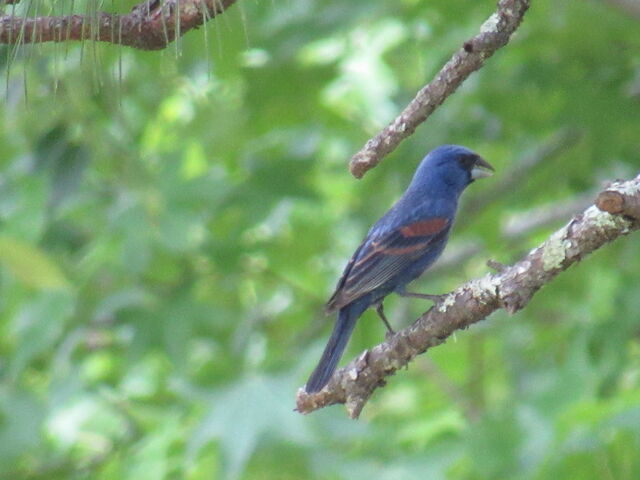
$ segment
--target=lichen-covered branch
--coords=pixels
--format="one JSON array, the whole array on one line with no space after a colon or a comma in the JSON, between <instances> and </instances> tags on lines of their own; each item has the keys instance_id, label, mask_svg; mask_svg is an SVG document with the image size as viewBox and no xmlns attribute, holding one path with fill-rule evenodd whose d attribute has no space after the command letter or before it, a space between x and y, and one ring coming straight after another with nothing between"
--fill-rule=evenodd
<instances>
[{"instance_id":1,"label":"lichen-covered branch","mask_svg":"<svg viewBox=\"0 0 640 480\"><path fill-rule=\"evenodd\" d=\"M398 332L386 341L363 353L345 367L337 371L326 387L320 392L309 394L300 388L297 397L297 410L302 413L309 413L319 408L338 403L345 403L350 417L358 417L362 409L377 387L384 385L386 378L408 364L414 357L432 347L441 344L456 330L465 328L485 318L500 307L512 314L525 307L536 292L556 276L595 250L618 238L640 227L640 175L632 180L613 184L598 196L597 203L571 219L569 223L554 233L543 243L513 265L504 267L500 271L466 283L456 289L419 318L412 326Z\"/></svg>"},{"instance_id":2,"label":"lichen-covered branch","mask_svg":"<svg viewBox=\"0 0 640 480\"><path fill-rule=\"evenodd\" d=\"M395 149L401 141L411 135L420 124L425 121L444 100L455 91L470 74L482 67L486 59L493 55L495 51L507 44L511 36L520 24L530 4L530 0L499 0L497 9L482 26L479 33L465 42L462 46L443 67L432 81L420 90L398 117L374 137L367 141L364 147L352 157L349 169L355 177L360 178L370 169L376 166L383 157Z\"/></svg>"},{"instance_id":3,"label":"lichen-covered branch","mask_svg":"<svg viewBox=\"0 0 640 480\"><path fill-rule=\"evenodd\" d=\"M128 46L144 50L158 50L166 47L177 38L222 13L238 0L148 0L135 6L129 14L115 14L100 12L90 15L44 16L31 18L11 15L0 16L0 44L19 44L68 41L73 40L89 40L106 42Z\"/></svg>"}]
</instances>

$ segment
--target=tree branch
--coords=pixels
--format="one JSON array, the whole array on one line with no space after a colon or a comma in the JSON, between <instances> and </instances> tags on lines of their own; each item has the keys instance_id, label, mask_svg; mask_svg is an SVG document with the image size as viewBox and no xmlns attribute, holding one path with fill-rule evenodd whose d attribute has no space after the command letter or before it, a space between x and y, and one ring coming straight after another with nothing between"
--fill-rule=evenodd
<instances>
[{"instance_id":1,"label":"tree branch","mask_svg":"<svg viewBox=\"0 0 640 480\"><path fill-rule=\"evenodd\" d=\"M415 97L397 118L374 137L370 139L360 151L353 156L350 162L350 171L356 178L360 178L370 169L376 166L384 156L391 152L406 138L411 135L420 124L425 121L444 100L455 91L470 74L481 68L485 60L508 42L511 36L520 24L530 4L530 0L500 0L496 12L489 17L481 27L480 33L465 42L462 47L444 66L432 81L420 90Z\"/></svg>"},{"instance_id":2,"label":"tree branch","mask_svg":"<svg viewBox=\"0 0 640 480\"><path fill-rule=\"evenodd\" d=\"M578 195L565 201L559 201L552 204L547 204L510 217L502 227L501 232L502 238L511 243L526 236L532 232L542 228L552 223L557 222L586 208L592 203L593 197L593 192Z\"/></svg>"},{"instance_id":3,"label":"tree branch","mask_svg":"<svg viewBox=\"0 0 640 480\"><path fill-rule=\"evenodd\" d=\"M631 15L640 20L640 3L636 0L606 0L606 2L621 9L627 14Z\"/></svg>"},{"instance_id":4,"label":"tree branch","mask_svg":"<svg viewBox=\"0 0 640 480\"><path fill-rule=\"evenodd\" d=\"M593 197L593 193L585 193L561 202L536 208L519 214L508 219L501 229L501 237L505 244L511 244L536 231L571 216L577 212L583 210L591 204ZM455 270L472 258L484 252L484 245L477 241L473 240L462 244L449 246L445 252L429 270L430 275L437 274L441 272Z\"/></svg>"},{"instance_id":5,"label":"tree branch","mask_svg":"<svg viewBox=\"0 0 640 480\"><path fill-rule=\"evenodd\" d=\"M456 330L465 328L483 319L496 310L502 308L512 314L525 307L535 293L559 274L588 254L621 236L640 228L640 175L632 180L613 184L598 196L597 206L592 206L576 216L565 226L554 233L542 244L513 265L504 268L499 272L463 284L424 314L411 326L398 332L386 341L363 353L345 367L337 371L326 387L320 392L309 394L302 388L297 393L297 410L305 414L326 406L338 403L344 403L351 417L356 418L377 387L385 385L385 378L405 366L417 355L443 342Z\"/></svg>"},{"instance_id":6,"label":"tree branch","mask_svg":"<svg viewBox=\"0 0 640 480\"><path fill-rule=\"evenodd\" d=\"M490 189L473 194L467 204L464 214L466 218L474 217L476 213L485 209L489 205L506 194L517 191L519 186L524 182L537 167L559 156L577 144L583 134L575 128L565 127L555 132L533 150L523 155L505 171L501 175L501 182Z\"/></svg>"},{"instance_id":7,"label":"tree branch","mask_svg":"<svg viewBox=\"0 0 640 480\"><path fill-rule=\"evenodd\" d=\"M90 15L47 16L31 18L8 15L0 16L0 44L21 44L28 43L61 42L72 40L87 40L100 41L123 45L145 50L158 50L164 48L188 31L198 27L223 12L238 0L147 0L133 7L131 13L123 15L100 12Z\"/></svg>"}]
</instances>

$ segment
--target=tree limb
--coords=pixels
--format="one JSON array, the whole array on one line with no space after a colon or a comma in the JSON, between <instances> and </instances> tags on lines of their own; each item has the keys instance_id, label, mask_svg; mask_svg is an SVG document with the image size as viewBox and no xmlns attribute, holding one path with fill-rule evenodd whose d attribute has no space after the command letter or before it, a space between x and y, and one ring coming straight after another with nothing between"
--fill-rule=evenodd
<instances>
[{"instance_id":1,"label":"tree limb","mask_svg":"<svg viewBox=\"0 0 640 480\"><path fill-rule=\"evenodd\" d=\"M640 19L640 2L637 0L606 0L606 2L621 9L626 13L633 16L638 19Z\"/></svg>"},{"instance_id":2,"label":"tree limb","mask_svg":"<svg viewBox=\"0 0 640 480\"><path fill-rule=\"evenodd\" d=\"M510 217L501 229L501 238L505 244L509 245L534 232L566 218L586 208L592 203L593 193L583 193L565 201L557 202L552 205L545 205ZM437 274L441 272L456 270L470 259L484 252L484 245L476 239L465 243L450 245L434 265L428 269L430 275Z\"/></svg>"},{"instance_id":3,"label":"tree limb","mask_svg":"<svg viewBox=\"0 0 640 480\"><path fill-rule=\"evenodd\" d=\"M379 133L368 141L362 149L353 156L350 162L350 171L356 178L360 178L370 169L376 166L383 157L395 149L401 141L410 136L421 123L425 121L444 100L455 91L470 74L481 68L485 60L494 54L496 50L507 44L511 36L518 27L530 5L530 0L500 0L496 12L489 17L481 27L480 33L466 41L463 45L443 67L433 80L421 89L401 114Z\"/></svg>"},{"instance_id":4,"label":"tree limb","mask_svg":"<svg viewBox=\"0 0 640 480\"><path fill-rule=\"evenodd\" d=\"M547 204L516 215L510 216L505 224L501 227L501 236L507 242L512 243L526 236L531 233L552 223L558 222L588 207L593 202L593 192L578 195L563 201L558 201L552 204Z\"/></svg>"},{"instance_id":5,"label":"tree limb","mask_svg":"<svg viewBox=\"0 0 640 480\"><path fill-rule=\"evenodd\" d=\"M363 353L345 367L337 371L324 390L310 395L302 388L297 392L297 410L305 414L326 406L338 403L344 403L351 418L357 418L366 403L376 389L385 384L385 378L408 364L414 357L443 342L456 330L466 328L501 308L512 314L525 307L535 293L559 274L588 254L621 236L640 228L640 176L625 182L616 182L599 195L595 205L577 215L565 226L554 233L543 243L512 266L505 267L498 272L466 283L456 289L419 318L413 325L400 331L386 341Z\"/></svg>"},{"instance_id":6,"label":"tree limb","mask_svg":"<svg viewBox=\"0 0 640 480\"><path fill-rule=\"evenodd\" d=\"M131 13L123 15L100 12L90 15L46 16L32 18L10 15L0 16L0 44L16 44L54 42L62 42L72 40L87 40L100 41L123 45L145 50L158 50L164 48L188 31L198 27L223 12L238 0L147 0L133 7Z\"/></svg>"},{"instance_id":7,"label":"tree limb","mask_svg":"<svg viewBox=\"0 0 640 480\"><path fill-rule=\"evenodd\" d=\"M489 205L506 194L517 191L519 186L526 181L534 170L541 165L546 163L563 154L577 144L583 135L579 130L569 127L565 127L553 133L553 134L533 150L521 156L502 173L500 183L491 188L471 195L471 199L466 201L467 205L464 214L467 219L476 216L476 213L485 209ZM468 223L464 221L460 223Z\"/></svg>"}]
</instances>

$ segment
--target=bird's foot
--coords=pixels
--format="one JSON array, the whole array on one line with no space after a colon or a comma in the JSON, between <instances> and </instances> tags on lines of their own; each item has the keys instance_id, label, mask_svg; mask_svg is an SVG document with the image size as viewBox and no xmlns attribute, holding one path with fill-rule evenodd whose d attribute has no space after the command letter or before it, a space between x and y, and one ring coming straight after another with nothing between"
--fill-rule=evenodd
<instances>
[{"instance_id":1,"label":"bird's foot","mask_svg":"<svg viewBox=\"0 0 640 480\"><path fill-rule=\"evenodd\" d=\"M382 301L378 303L376 307L376 311L383 322L387 329L386 337L388 340L391 336L395 335L395 331L393 329L390 325L384 313L384 310Z\"/></svg>"}]
</instances>

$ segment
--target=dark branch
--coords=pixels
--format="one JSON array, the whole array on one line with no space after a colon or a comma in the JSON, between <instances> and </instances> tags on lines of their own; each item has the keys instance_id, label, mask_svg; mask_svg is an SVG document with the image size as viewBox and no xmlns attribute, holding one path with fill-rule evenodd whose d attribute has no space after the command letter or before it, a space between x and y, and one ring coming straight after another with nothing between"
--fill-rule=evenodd
<instances>
[{"instance_id":1,"label":"dark branch","mask_svg":"<svg viewBox=\"0 0 640 480\"><path fill-rule=\"evenodd\" d=\"M31 18L9 15L0 16L0 44L18 44L52 42L61 42L73 40L89 40L106 42L128 46L144 50L158 50L166 47L177 38L222 13L238 0L149 0L133 7L131 13L123 15L100 12L93 15L48 16Z\"/></svg>"},{"instance_id":2,"label":"dark branch","mask_svg":"<svg viewBox=\"0 0 640 480\"><path fill-rule=\"evenodd\" d=\"M485 61L509 41L510 37L520 24L530 4L530 0L499 0L497 10L482 26L479 34L466 41L463 45L445 65L431 82L420 90L415 97L397 118L374 137L370 139L360 151L353 156L350 162L350 172L359 179L370 169L376 166L383 157L395 149L401 141L411 135L420 124L425 121L444 100L455 91L470 74L482 67Z\"/></svg>"},{"instance_id":3,"label":"dark branch","mask_svg":"<svg viewBox=\"0 0 640 480\"><path fill-rule=\"evenodd\" d=\"M592 206L573 218L568 224L551 235L546 241L515 264L501 269L498 273L490 274L462 285L425 313L411 326L399 332L386 341L363 353L345 367L337 371L327 386L320 392L308 394L301 388L297 396L297 408L300 413L306 413L335 403L344 403L351 417L358 417L362 409L374 391L385 383L385 378L405 366L417 355L434 346L441 344L456 330L465 328L482 320L500 307L512 314L525 307L536 292L559 274L591 252L640 227L640 175L633 180L615 183L598 196L597 206Z\"/></svg>"}]
</instances>

